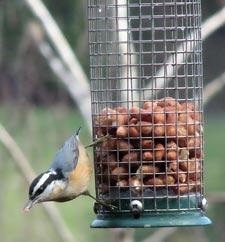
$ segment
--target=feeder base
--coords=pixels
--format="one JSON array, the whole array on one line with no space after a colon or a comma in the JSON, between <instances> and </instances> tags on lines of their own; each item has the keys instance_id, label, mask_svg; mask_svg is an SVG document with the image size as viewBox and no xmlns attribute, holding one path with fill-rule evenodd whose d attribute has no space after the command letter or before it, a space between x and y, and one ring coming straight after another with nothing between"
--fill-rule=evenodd
<instances>
[{"instance_id":1,"label":"feeder base","mask_svg":"<svg viewBox=\"0 0 225 242\"><path fill-rule=\"evenodd\" d=\"M201 212L175 212L173 213L157 213L149 215L149 214L142 215L140 218L136 219L131 215L110 215L112 216L106 215L98 215L96 219L91 223L91 228L141 228L164 227L173 227L196 226L204 226L209 225L213 222Z\"/></svg>"}]
</instances>

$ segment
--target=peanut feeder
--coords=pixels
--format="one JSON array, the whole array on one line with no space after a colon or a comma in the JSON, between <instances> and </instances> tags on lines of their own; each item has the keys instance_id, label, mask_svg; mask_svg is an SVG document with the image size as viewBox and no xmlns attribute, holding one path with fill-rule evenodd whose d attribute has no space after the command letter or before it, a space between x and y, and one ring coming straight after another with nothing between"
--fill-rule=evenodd
<instances>
[{"instance_id":1,"label":"peanut feeder","mask_svg":"<svg viewBox=\"0 0 225 242\"><path fill-rule=\"evenodd\" d=\"M114 205L116 209L112 211L98 204L94 204L97 217L92 223L91 227L145 227L206 225L212 222L204 215L205 205L203 175L203 122L202 99L202 72L201 19L200 0L160 0L154 1L106 0L88 0L90 65L93 127L93 137L94 141L105 136L109 137L94 147L94 156L96 192L98 198Z\"/></svg>"}]
</instances>

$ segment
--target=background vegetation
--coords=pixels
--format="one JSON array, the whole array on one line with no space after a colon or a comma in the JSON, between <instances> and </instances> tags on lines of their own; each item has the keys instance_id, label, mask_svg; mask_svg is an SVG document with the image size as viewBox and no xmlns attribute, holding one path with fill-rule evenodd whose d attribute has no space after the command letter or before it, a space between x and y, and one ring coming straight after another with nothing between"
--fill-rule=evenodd
<instances>
[{"instance_id":1,"label":"background vegetation","mask_svg":"<svg viewBox=\"0 0 225 242\"><path fill-rule=\"evenodd\" d=\"M56 78L51 71L29 36L28 25L34 18L22 0L9 1L3 0L0 3L0 121L7 129L14 138L29 159L34 170L38 173L48 166L56 149L60 146L63 140L67 137L80 125L84 126L85 122L61 82L55 82ZM0 205L1 209L0 218L0 229L1 241L8 242L30 241L34 242L42 240L51 241L61 241L52 227L41 206L36 207L30 214L22 214L22 208L27 197L27 190L28 186L15 168L12 158L0 143ZM224 89L208 104L205 110L205 154L206 192L210 195L213 191L221 195L225 194L225 182L224 178L225 166L225 151L224 147L225 141L225 98ZM45 0L44 2L56 20L76 54L84 69L88 73L87 26L86 15L86 1L78 0L57 1ZM111 230L104 230L90 229L89 225L95 216L92 210L92 201L87 198L80 198L69 203L57 205L76 241L103 241L110 240ZM165 240L170 242L183 241L225 241L225 223L224 219L225 207L224 198L209 205L208 214L213 221L213 225L206 228L191 228L179 229ZM225 37L225 25L204 42L204 76L205 84L221 74L225 68L225 47L224 43ZM211 15L225 4L223 0L212 1L208 0L202 0L203 20ZM134 233L135 240L138 241L156 230L154 229L137 229ZM89 144L88 128L84 127L81 138L85 144ZM94 186L92 181L92 191Z\"/></svg>"}]
</instances>

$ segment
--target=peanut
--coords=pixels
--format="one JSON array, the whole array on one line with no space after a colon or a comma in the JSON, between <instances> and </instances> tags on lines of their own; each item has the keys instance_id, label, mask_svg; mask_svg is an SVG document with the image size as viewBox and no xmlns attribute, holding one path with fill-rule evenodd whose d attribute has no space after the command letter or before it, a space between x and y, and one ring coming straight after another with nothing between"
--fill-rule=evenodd
<instances>
[{"instance_id":1,"label":"peanut","mask_svg":"<svg viewBox=\"0 0 225 242\"><path fill-rule=\"evenodd\" d=\"M145 109L149 111L150 112L151 112L156 108L157 104L156 102L150 101L146 101L143 106L143 109Z\"/></svg>"},{"instance_id":2,"label":"peanut","mask_svg":"<svg viewBox=\"0 0 225 242\"><path fill-rule=\"evenodd\" d=\"M190 190L187 185L185 185L181 186L181 183L179 187L176 187L178 186L172 187L172 188L175 193L178 194L182 195L186 193L189 193Z\"/></svg>"},{"instance_id":3,"label":"peanut","mask_svg":"<svg viewBox=\"0 0 225 242\"><path fill-rule=\"evenodd\" d=\"M166 177L166 175L162 177L163 179L163 183L166 185L171 185L175 184L175 178L171 175L167 175Z\"/></svg>"},{"instance_id":4,"label":"peanut","mask_svg":"<svg viewBox=\"0 0 225 242\"><path fill-rule=\"evenodd\" d=\"M176 180L179 180L180 183L185 183L187 179L187 173L184 173L184 171L180 169L179 170L177 175L177 172L174 174L173 175Z\"/></svg>"},{"instance_id":5,"label":"peanut","mask_svg":"<svg viewBox=\"0 0 225 242\"><path fill-rule=\"evenodd\" d=\"M185 127L183 126L178 126L178 131L177 129L178 137L183 136L187 137L185 136L187 136L187 131Z\"/></svg>"},{"instance_id":6,"label":"peanut","mask_svg":"<svg viewBox=\"0 0 225 242\"><path fill-rule=\"evenodd\" d=\"M138 131L137 127L131 126L127 129L129 129L129 133L130 137L139 137L140 136L139 129Z\"/></svg>"},{"instance_id":7,"label":"peanut","mask_svg":"<svg viewBox=\"0 0 225 242\"><path fill-rule=\"evenodd\" d=\"M177 151L174 151L172 150L167 152L167 157L166 155L168 161L169 159L170 161L178 159L177 158Z\"/></svg>"},{"instance_id":8,"label":"peanut","mask_svg":"<svg viewBox=\"0 0 225 242\"><path fill-rule=\"evenodd\" d=\"M150 122L152 121L151 114L151 112L147 110L138 108L139 107L132 107L130 110L130 114L131 118L135 118L141 121L145 121Z\"/></svg>"},{"instance_id":9,"label":"peanut","mask_svg":"<svg viewBox=\"0 0 225 242\"><path fill-rule=\"evenodd\" d=\"M197 148L199 149L194 149L190 150L190 154L189 156L192 160L192 158L203 159L203 154L201 148Z\"/></svg>"},{"instance_id":10,"label":"peanut","mask_svg":"<svg viewBox=\"0 0 225 242\"><path fill-rule=\"evenodd\" d=\"M121 188L125 188L129 186L128 180L126 179L121 180L117 181L116 186Z\"/></svg>"},{"instance_id":11,"label":"peanut","mask_svg":"<svg viewBox=\"0 0 225 242\"><path fill-rule=\"evenodd\" d=\"M179 173L178 178L179 176L179 180L181 183L185 183L187 178L187 175L184 173Z\"/></svg>"},{"instance_id":12,"label":"peanut","mask_svg":"<svg viewBox=\"0 0 225 242\"><path fill-rule=\"evenodd\" d=\"M140 179L137 178L139 177L134 176L129 179L129 184L131 187L131 191L135 194L137 194L141 192L142 188L142 184L140 180Z\"/></svg>"},{"instance_id":13,"label":"peanut","mask_svg":"<svg viewBox=\"0 0 225 242\"><path fill-rule=\"evenodd\" d=\"M152 123L143 121L142 121L138 123L137 126L138 131L141 131L142 134L146 136L149 136L152 132Z\"/></svg>"},{"instance_id":14,"label":"peanut","mask_svg":"<svg viewBox=\"0 0 225 242\"><path fill-rule=\"evenodd\" d=\"M102 151L103 150L115 150L117 147L117 141L114 139L109 139L105 141L101 144Z\"/></svg>"},{"instance_id":15,"label":"peanut","mask_svg":"<svg viewBox=\"0 0 225 242\"><path fill-rule=\"evenodd\" d=\"M190 115L192 119L200 122L202 121L202 114L199 112L191 112Z\"/></svg>"},{"instance_id":16,"label":"peanut","mask_svg":"<svg viewBox=\"0 0 225 242\"><path fill-rule=\"evenodd\" d=\"M145 153L144 151L142 157L144 161L152 161L153 159L153 153L149 151L146 151Z\"/></svg>"},{"instance_id":17,"label":"peanut","mask_svg":"<svg viewBox=\"0 0 225 242\"><path fill-rule=\"evenodd\" d=\"M189 124L188 127L188 135L197 135L198 133L202 133L202 127L196 120L195 124Z\"/></svg>"},{"instance_id":18,"label":"peanut","mask_svg":"<svg viewBox=\"0 0 225 242\"><path fill-rule=\"evenodd\" d=\"M136 118L138 121L140 118L140 108L138 107L133 106L130 110L130 114L131 118Z\"/></svg>"},{"instance_id":19,"label":"peanut","mask_svg":"<svg viewBox=\"0 0 225 242\"><path fill-rule=\"evenodd\" d=\"M134 125L138 123L138 119L133 117L133 118L130 119L129 122L130 125L134 124Z\"/></svg>"},{"instance_id":20,"label":"peanut","mask_svg":"<svg viewBox=\"0 0 225 242\"><path fill-rule=\"evenodd\" d=\"M177 144L173 141L169 141L166 146L168 151L173 150L177 150Z\"/></svg>"},{"instance_id":21,"label":"peanut","mask_svg":"<svg viewBox=\"0 0 225 242\"><path fill-rule=\"evenodd\" d=\"M110 169L114 169L117 165L117 161L116 156L115 154L111 154L107 157L106 155L106 158L108 158L108 161L107 159Z\"/></svg>"},{"instance_id":22,"label":"peanut","mask_svg":"<svg viewBox=\"0 0 225 242\"><path fill-rule=\"evenodd\" d=\"M179 152L179 160L188 160L189 156L189 154L190 154L188 149L181 149Z\"/></svg>"},{"instance_id":23,"label":"peanut","mask_svg":"<svg viewBox=\"0 0 225 242\"><path fill-rule=\"evenodd\" d=\"M97 138L99 138L103 137L106 133L105 133L103 128L96 128L96 133L95 131Z\"/></svg>"},{"instance_id":24,"label":"peanut","mask_svg":"<svg viewBox=\"0 0 225 242\"><path fill-rule=\"evenodd\" d=\"M169 163L168 169L169 173L170 171L175 172L177 171L178 165L177 161L171 161L173 162Z\"/></svg>"},{"instance_id":25,"label":"peanut","mask_svg":"<svg viewBox=\"0 0 225 242\"><path fill-rule=\"evenodd\" d=\"M128 176L128 169L124 167L118 167L114 168L111 172L111 178L116 181L118 181L122 179L126 179Z\"/></svg>"},{"instance_id":26,"label":"peanut","mask_svg":"<svg viewBox=\"0 0 225 242\"><path fill-rule=\"evenodd\" d=\"M142 141L141 139L141 147L144 149L152 149L154 144L152 140L143 139Z\"/></svg>"},{"instance_id":27,"label":"peanut","mask_svg":"<svg viewBox=\"0 0 225 242\"><path fill-rule=\"evenodd\" d=\"M172 137L176 136L176 129L175 125L170 125L166 126L166 136L174 136Z\"/></svg>"},{"instance_id":28,"label":"peanut","mask_svg":"<svg viewBox=\"0 0 225 242\"><path fill-rule=\"evenodd\" d=\"M159 106L157 106L154 110L153 114L152 112L154 123L165 123L165 117L164 108L163 108Z\"/></svg>"},{"instance_id":29,"label":"peanut","mask_svg":"<svg viewBox=\"0 0 225 242\"><path fill-rule=\"evenodd\" d=\"M189 102L183 102L185 103L181 103L179 109L179 111L183 111L184 112L189 111L193 111L194 109L194 104Z\"/></svg>"},{"instance_id":30,"label":"peanut","mask_svg":"<svg viewBox=\"0 0 225 242\"><path fill-rule=\"evenodd\" d=\"M193 172L198 171L196 172L200 172L200 164L198 160L196 160L192 159L194 160L183 161L185 162L180 162L179 165L180 169L182 169L184 171Z\"/></svg>"},{"instance_id":31,"label":"peanut","mask_svg":"<svg viewBox=\"0 0 225 242\"><path fill-rule=\"evenodd\" d=\"M163 145L159 143L155 146L155 159L156 161L160 161L163 160L165 153L165 149Z\"/></svg>"},{"instance_id":32,"label":"peanut","mask_svg":"<svg viewBox=\"0 0 225 242\"><path fill-rule=\"evenodd\" d=\"M192 124L193 123L193 119L190 117L188 113L181 113L180 115L179 113L178 120L179 122L183 124Z\"/></svg>"},{"instance_id":33,"label":"peanut","mask_svg":"<svg viewBox=\"0 0 225 242\"><path fill-rule=\"evenodd\" d=\"M187 171L189 174L189 178L195 181L199 179L200 179L201 175L201 168L200 163L197 159L196 161L194 160L190 160L186 162L180 162L180 167L183 171Z\"/></svg>"},{"instance_id":34,"label":"peanut","mask_svg":"<svg viewBox=\"0 0 225 242\"><path fill-rule=\"evenodd\" d=\"M119 128L118 126L116 133L117 137L124 138L126 138L128 135L128 128L126 127L120 126Z\"/></svg>"},{"instance_id":35,"label":"peanut","mask_svg":"<svg viewBox=\"0 0 225 242\"><path fill-rule=\"evenodd\" d=\"M123 114L118 114L117 113L116 118L117 119L112 122L112 126L120 126L127 125L128 123L128 115L126 114L127 115Z\"/></svg>"},{"instance_id":36,"label":"peanut","mask_svg":"<svg viewBox=\"0 0 225 242\"><path fill-rule=\"evenodd\" d=\"M201 146L201 141L200 137L191 137L193 138L189 138L188 141L187 147L189 148L193 148L191 149L196 148L200 148Z\"/></svg>"},{"instance_id":37,"label":"peanut","mask_svg":"<svg viewBox=\"0 0 225 242\"><path fill-rule=\"evenodd\" d=\"M142 109L140 110L141 116L141 121L152 122L152 110L146 109L148 110L144 109Z\"/></svg>"},{"instance_id":38,"label":"peanut","mask_svg":"<svg viewBox=\"0 0 225 242\"><path fill-rule=\"evenodd\" d=\"M173 187L174 192L182 195L188 193L192 191L192 192L196 192L200 191L201 188L200 183L198 180L197 182L190 179L188 180L188 184L179 184L179 187Z\"/></svg>"},{"instance_id":39,"label":"peanut","mask_svg":"<svg viewBox=\"0 0 225 242\"><path fill-rule=\"evenodd\" d=\"M158 123L157 126L155 124L154 129L154 135L157 137L164 136L165 132L165 128L164 124L162 124Z\"/></svg>"},{"instance_id":40,"label":"peanut","mask_svg":"<svg viewBox=\"0 0 225 242\"><path fill-rule=\"evenodd\" d=\"M120 160L123 162L130 162L134 161L138 162L139 160L139 153L137 152L131 152L127 154L123 156L124 157Z\"/></svg>"},{"instance_id":41,"label":"peanut","mask_svg":"<svg viewBox=\"0 0 225 242\"><path fill-rule=\"evenodd\" d=\"M159 172L160 171L159 167L151 165L142 165L140 166L139 166L136 172L136 176L140 179L143 177L144 178L147 176L155 174Z\"/></svg>"},{"instance_id":42,"label":"peanut","mask_svg":"<svg viewBox=\"0 0 225 242\"><path fill-rule=\"evenodd\" d=\"M175 124L177 122L176 111L176 107L174 106L167 106L165 107L166 119L166 123L169 124Z\"/></svg>"},{"instance_id":43,"label":"peanut","mask_svg":"<svg viewBox=\"0 0 225 242\"><path fill-rule=\"evenodd\" d=\"M116 121L116 111L110 108L107 108L103 109L99 116L98 115L95 119L95 123L100 126L105 126L103 125L111 126L114 121Z\"/></svg>"},{"instance_id":44,"label":"peanut","mask_svg":"<svg viewBox=\"0 0 225 242\"><path fill-rule=\"evenodd\" d=\"M125 151L123 152L130 150L134 148L134 146L130 143L126 142L128 141L121 140L117 140L116 144L117 142L117 149L121 151Z\"/></svg>"},{"instance_id":45,"label":"peanut","mask_svg":"<svg viewBox=\"0 0 225 242\"><path fill-rule=\"evenodd\" d=\"M128 109L126 107L122 107L122 105L120 108L120 106L116 108L116 110L118 113L127 114L128 113Z\"/></svg>"},{"instance_id":46,"label":"peanut","mask_svg":"<svg viewBox=\"0 0 225 242\"><path fill-rule=\"evenodd\" d=\"M149 185L160 186L164 185L164 179L163 181L162 177L155 177L153 178L145 179L144 182L145 185Z\"/></svg>"},{"instance_id":47,"label":"peanut","mask_svg":"<svg viewBox=\"0 0 225 242\"><path fill-rule=\"evenodd\" d=\"M166 97L161 99L160 99L157 104L159 105L157 106L163 107L172 106L172 107L177 105L178 104L180 103L177 103L175 99L171 97Z\"/></svg>"},{"instance_id":48,"label":"peanut","mask_svg":"<svg viewBox=\"0 0 225 242\"><path fill-rule=\"evenodd\" d=\"M166 128L166 134L167 136L171 136L176 137L176 136L180 137L185 136L185 137L187 136L187 132L186 128L182 125L167 125Z\"/></svg>"}]
</instances>

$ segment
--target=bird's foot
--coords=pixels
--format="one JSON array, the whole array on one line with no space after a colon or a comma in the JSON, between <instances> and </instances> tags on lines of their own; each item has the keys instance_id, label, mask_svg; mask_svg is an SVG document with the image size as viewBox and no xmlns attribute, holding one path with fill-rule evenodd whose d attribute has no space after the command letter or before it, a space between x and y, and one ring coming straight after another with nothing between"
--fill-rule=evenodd
<instances>
[{"instance_id":1,"label":"bird's foot","mask_svg":"<svg viewBox=\"0 0 225 242\"><path fill-rule=\"evenodd\" d=\"M117 207L113 205L101 200L97 200L95 204L94 205L94 210L96 214L97 212L100 208L100 206L102 206L110 211L110 212L115 213L115 212L117 209Z\"/></svg>"}]
</instances>

